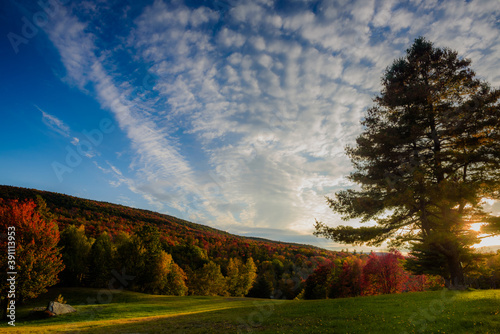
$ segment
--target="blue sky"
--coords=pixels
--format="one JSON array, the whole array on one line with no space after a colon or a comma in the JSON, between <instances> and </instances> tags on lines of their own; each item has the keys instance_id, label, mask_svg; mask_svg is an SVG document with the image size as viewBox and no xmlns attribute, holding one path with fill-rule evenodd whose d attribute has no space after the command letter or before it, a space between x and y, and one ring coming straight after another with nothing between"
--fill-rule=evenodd
<instances>
[{"instance_id":1,"label":"blue sky","mask_svg":"<svg viewBox=\"0 0 500 334\"><path fill-rule=\"evenodd\" d=\"M381 87L380 78L385 68L404 53L416 37L425 36L438 46L449 47L470 58L478 75L495 86L500 86L500 2L496 0L448 0L274 1L270 0L164 1L92 1L42 0L37 3L33 1L3 1L0 6L1 58L0 183L52 191L158 211L238 234L266 237L277 240L310 243L327 248L351 248L311 236L315 219L334 225L342 222L327 206L323 197L352 185L344 178L352 169L343 149L361 132L359 121ZM490 202L484 208L500 213L500 203Z\"/></svg>"}]
</instances>

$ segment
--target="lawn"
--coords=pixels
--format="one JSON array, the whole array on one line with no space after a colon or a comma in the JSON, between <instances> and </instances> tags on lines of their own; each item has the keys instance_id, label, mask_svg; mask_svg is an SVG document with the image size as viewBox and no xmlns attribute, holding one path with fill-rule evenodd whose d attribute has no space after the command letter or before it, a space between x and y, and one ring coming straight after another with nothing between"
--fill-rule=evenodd
<instances>
[{"instance_id":1,"label":"lawn","mask_svg":"<svg viewBox=\"0 0 500 334\"><path fill-rule=\"evenodd\" d=\"M462 292L440 291L313 301L294 301L241 298L207 297L179 297L150 295L131 292L79 288L67 289L55 289L17 310L16 327L6 326L5 322L0 325L0 332L19 333L165 333L332 333L448 333L500 333L500 290L468 291ZM29 319L29 310L36 306L43 306L60 293L79 312L48 319Z\"/></svg>"}]
</instances>

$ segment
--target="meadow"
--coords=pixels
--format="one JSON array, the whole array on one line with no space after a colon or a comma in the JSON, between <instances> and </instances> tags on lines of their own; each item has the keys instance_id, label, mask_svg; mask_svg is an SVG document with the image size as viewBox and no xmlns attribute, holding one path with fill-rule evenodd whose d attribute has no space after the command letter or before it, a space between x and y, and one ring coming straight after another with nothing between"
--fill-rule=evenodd
<instances>
[{"instance_id":1,"label":"meadow","mask_svg":"<svg viewBox=\"0 0 500 334\"><path fill-rule=\"evenodd\" d=\"M226 297L203 297L193 296L181 297L144 294L126 291L82 288L53 288L47 293L17 309L16 327L6 326L5 321L0 328L0 332L19 333L223 333L396 333L479 333L483 334L500 333L500 290L477 290L458 292L446 290L323 300L280 300ZM76 308L78 312L47 319L35 319L28 313L33 307L46 305L47 301L55 299L61 293L67 302ZM109 302L100 305L97 300Z\"/></svg>"}]
</instances>

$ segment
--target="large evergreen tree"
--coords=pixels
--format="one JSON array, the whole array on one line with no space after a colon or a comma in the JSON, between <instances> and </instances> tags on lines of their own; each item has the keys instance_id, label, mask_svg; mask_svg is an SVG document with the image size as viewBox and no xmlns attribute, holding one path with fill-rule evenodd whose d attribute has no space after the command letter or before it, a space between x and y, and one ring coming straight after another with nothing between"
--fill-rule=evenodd
<instances>
[{"instance_id":1,"label":"large evergreen tree","mask_svg":"<svg viewBox=\"0 0 500 334\"><path fill-rule=\"evenodd\" d=\"M378 245L387 240L394 246L407 245L414 250L411 266L415 271L437 273L444 277L450 288L464 287L464 270L476 259L472 246L479 242L478 234L469 228L472 223L484 222L482 232L492 234L499 233L500 219L483 211L481 202L483 198L500 199L500 113L499 104L500 92L478 78L470 67L471 61L458 56L457 52L444 48L437 48L425 38L417 38L403 58L396 60L386 71L382 81L383 88L362 122L364 129L356 141L356 146L346 148L355 170L349 177L360 188L341 191L327 200L331 208L342 215L345 220L358 219L362 222L376 222L376 226L364 226L357 228L346 226L329 227L320 222L316 224L316 234L344 243Z\"/></svg>"}]
</instances>

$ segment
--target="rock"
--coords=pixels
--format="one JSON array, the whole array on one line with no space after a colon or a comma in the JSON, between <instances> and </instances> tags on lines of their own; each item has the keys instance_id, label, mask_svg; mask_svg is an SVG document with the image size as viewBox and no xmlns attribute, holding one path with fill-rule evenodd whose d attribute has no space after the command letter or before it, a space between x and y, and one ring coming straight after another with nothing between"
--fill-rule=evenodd
<instances>
[{"instance_id":1,"label":"rock","mask_svg":"<svg viewBox=\"0 0 500 334\"><path fill-rule=\"evenodd\" d=\"M51 316L55 316L68 313L76 312L76 309L75 309L71 306L67 304L62 304L57 302L51 301L45 310L45 312L49 317Z\"/></svg>"}]
</instances>

